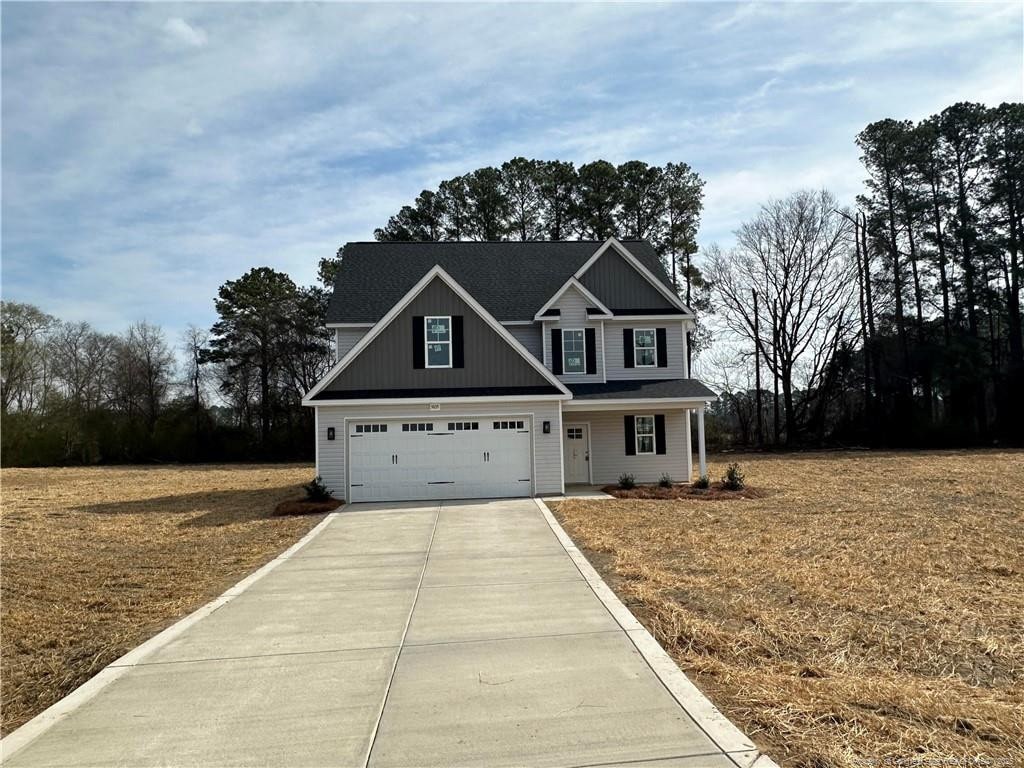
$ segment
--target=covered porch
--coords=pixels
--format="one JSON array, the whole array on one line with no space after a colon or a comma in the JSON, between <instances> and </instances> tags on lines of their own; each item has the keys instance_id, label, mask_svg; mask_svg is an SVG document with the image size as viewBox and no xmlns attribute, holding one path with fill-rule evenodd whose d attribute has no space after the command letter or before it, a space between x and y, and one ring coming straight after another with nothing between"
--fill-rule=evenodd
<instances>
[{"instance_id":1,"label":"covered porch","mask_svg":"<svg viewBox=\"0 0 1024 768\"><path fill-rule=\"evenodd\" d=\"M562 404L564 486L591 485L599 486L616 483L622 474L631 474L637 483L655 483L667 475L673 482L689 482L707 473L704 421L707 402L715 398L714 394L697 381L701 391L692 394L692 387L682 396L680 384L689 384L692 380L656 381L655 393L646 392L642 382L617 382L600 385L579 385L588 390L577 393L574 386L574 399ZM626 394L622 389L627 389L628 397L609 395ZM697 467L693 467L695 447Z\"/></svg>"}]
</instances>

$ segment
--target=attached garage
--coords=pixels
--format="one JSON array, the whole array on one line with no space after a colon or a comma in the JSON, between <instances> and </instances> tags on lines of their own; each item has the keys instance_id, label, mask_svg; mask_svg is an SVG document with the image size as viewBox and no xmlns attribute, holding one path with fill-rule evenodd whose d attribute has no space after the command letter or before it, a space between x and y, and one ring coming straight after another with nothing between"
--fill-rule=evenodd
<instances>
[{"instance_id":1,"label":"attached garage","mask_svg":"<svg viewBox=\"0 0 1024 768\"><path fill-rule=\"evenodd\" d=\"M529 414L496 417L474 416L440 416L436 418L396 419L345 418L349 484L348 499L353 502L506 497L527 496L534 494L532 420Z\"/></svg>"}]
</instances>

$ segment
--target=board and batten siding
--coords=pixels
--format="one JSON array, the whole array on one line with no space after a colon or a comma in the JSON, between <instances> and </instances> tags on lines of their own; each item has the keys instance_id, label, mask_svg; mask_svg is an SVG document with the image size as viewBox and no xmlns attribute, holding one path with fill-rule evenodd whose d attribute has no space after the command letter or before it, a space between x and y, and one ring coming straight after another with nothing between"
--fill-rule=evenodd
<instances>
[{"instance_id":1,"label":"board and batten siding","mask_svg":"<svg viewBox=\"0 0 1024 768\"><path fill-rule=\"evenodd\" d=\"M641 408L636 410L580 412L570 411L562 414L565 425L584 423L590 426L590 458L593 484L615 484L623 473L633 474L637 483L657 482L663 474L669 475L673 481L686 482L690 480L687 457L688 445L686 430L686 410L660 410L656 408ZM665 414L666 453L661 455L656 454L627 456L625 452L625 438L624 415L653 415L658 413Z\"/></svg>"},{"instance_id":2,"label":"board and batten siding","mask_svg":"<svg viewBox=\"0 0 1024 768\"><path fill-rule=\"evenodd\" d=\"M569 329L582 329L591 328L595 329L596 351L596 374L562 374L557 377L565 383L591 383L604 381L604 347L600 321L590 320L587 314L587 307L592 305L576 288L569 287L553 307L560 310L560 317L543 321L543 363L549 370L553 371L550 334L552 328Z\"/></svg>"},{"instance_id":3,"label":"board and batten siding","mask_svg":"<svg viewBox=\"0 0 1024 768\"><path fill-rule=\"evenodd\" d=\"M556 494L562 492L562 465L560 401L474 403L441 403L441 409L432 411L427 404L339 406L318 405L316 445L318 471L325 485L339 499L346 494L346 435L345 419L399 419L444 421L462 416L483 418L490 417L526 416L532 418L534 494ZM550 434L544 434L541 427L544 421L552 422ZM335 428L335 440L327 440L327 429Z\"/></svg>"},{"instance_id":4,"label":"board and batten siding","mask_svg":"<svg viewBox=\"0 0 1024 768\"><path fill-rule=\"evenodd\" d=\"M341 360L370 329L368 325L367 327L349 328L335 328L336 350L336 360Z\"/></svg>"},{"instance_id":5,"label":"board and batten siding","mask_svg":"<svg viewBox=\"0 0 1024 768\"><path fill-rule=\"evenodd\" d=\"M607 380L685 379L685 349L681 321L641 321L605 321L604 333L605 337L604 346L606 352ZM642 367L626 368L624 365L623 328L640 329L653 329L664 328L666 333L667 367Z\"/></svg>"}]
</instances>

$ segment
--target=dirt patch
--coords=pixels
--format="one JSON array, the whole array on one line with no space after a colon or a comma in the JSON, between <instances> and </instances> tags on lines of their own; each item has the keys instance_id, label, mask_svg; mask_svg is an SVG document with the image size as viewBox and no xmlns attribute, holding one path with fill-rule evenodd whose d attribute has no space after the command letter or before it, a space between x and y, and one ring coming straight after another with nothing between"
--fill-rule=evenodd
<instances>
[{"instance_id":1,"label":"dirt patch","mask_svg":"<svg viewBox=\"0 0 1024 768\"><path fill-rule=\"evenodd\" d=\"M0 655L2 730L6 734L86 681L110 662L218 594L295 542L320 520L321 516L273 517L276 503L295 498L314 471L306 465L237 465L229 466L2 469L3 493L0 562Z\"/></svg>"},{"instance_id":2,"label":"dirt patch","mask_svg":"<svg viewBox=\"0 0 1024 768\"><path fill-rule=\"evenodd\" d=\"M314 501L306 499L286 500L277 504L272 513L276 516L283 516L317 514L324 514L334 511L344 504L343 501L332 498L324 501Z\"/></svg>"},{"instance_id":3,"label":"dirt patch","mask_svg":"<svg viewBox=\"0 0 1024 768\"><path fill-rule=\"evenodd\" d=\"M1024 483L1024 451L948 451L923 453L823 453L713 457L711 473L739 460L752 485L769 495L706 505L693 498L588 500L570 498L558 503L556 515L624 601L708 696L767 752L783 765L810 768L896 764L1024 765Z\"/></svg>"},{"instance_id":4,"label":"dirt patch","mask_svg":"<svg viewBox=\"0 0 1024 768\"><path fill-rule=\"evenodd\" d=\"M697 488L688 484L674 484L668 487L656 485L642 485L627 490L616 485L603 486L602 491L616 498L631 499L666 500L686 499L715 501L763 498L769 494L763 489L747 486L738 490L727 489L720 481L707 488Z\"/></svg>"}]
</instances>

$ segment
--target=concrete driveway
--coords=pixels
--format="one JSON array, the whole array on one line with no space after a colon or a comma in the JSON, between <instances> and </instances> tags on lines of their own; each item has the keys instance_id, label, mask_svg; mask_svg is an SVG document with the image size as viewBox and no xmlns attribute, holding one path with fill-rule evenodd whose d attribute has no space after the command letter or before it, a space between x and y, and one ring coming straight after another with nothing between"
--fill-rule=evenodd
<instances>
[{"instance_id":1,"label":"concrete driveway","mask_svg":"<svg viewBox=\"0 0 1024 768\"><path fill-rule=\"evenodd\" d=\"M241 593L135 663L4 761L9 766L287 765L292 766L582 766L619 764L710 768L751 764L757 754L717 744L684 708L594 590L534 500L348 506L306 544Z\"/></svg>"}]
</instances>

